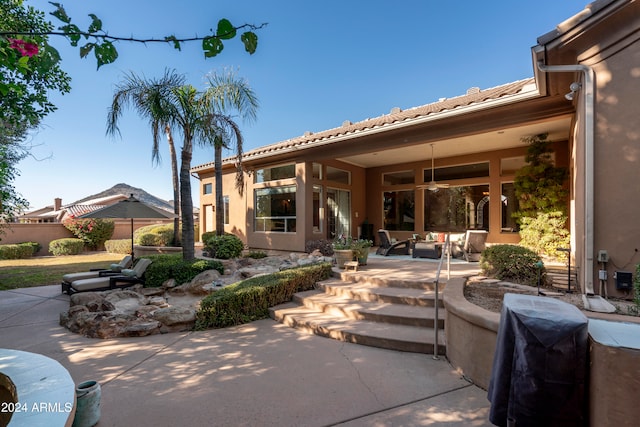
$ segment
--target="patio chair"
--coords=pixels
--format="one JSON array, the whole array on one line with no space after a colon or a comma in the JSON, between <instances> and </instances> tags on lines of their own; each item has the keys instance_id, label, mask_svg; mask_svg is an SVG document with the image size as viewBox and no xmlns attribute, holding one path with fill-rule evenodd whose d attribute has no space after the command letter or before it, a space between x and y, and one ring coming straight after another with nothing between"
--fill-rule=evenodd
<instances>
[{"instance_id":1,"label":"patio chair","mask_svg":"<svg viewBox=\"0 0 640 427\"><path fill-rule=\"evenodd\" d=\"M63 292L70 295L77 292L98 291L126 288L138 283L144 283L144 274L147 268L152 262L149 258L140 258L132 269L123 269L120 275L108 276L77 280L72 282L66 286L63 282Z\"/></svg>"},{"instance_id":2,"label":"patio chair","mask_svg":"<svg viewBox=\"0 0 640 427\"><path fill-rule=\"evenodd\" d=\"M405 240L393 242L390 236L388 231L383 229L379 229L378 233L380 240L380 245L375 254L387 256L390 255L408 255L410 247L410 240Z\"/></svg>"},{"instance_id":3,"label":"patio chair","mask_svg":"<svg viewBox=\"0 0 640 427\"><path fill-rule=\"evenodd\" d=\"M120 275L122 270L125 269L130 268L132 264L132 255L126 255L118 264L111 264L109 268L103 269L92 269L85 272L81 272L65 274L62 279L62 290L64 294L65 284L68 286L71 282L79 280L101 277L115 275Z\"/></svg>"},{"instance_id":4,"label":"patio chair","mask_svg":"<svg viewBox=\"0 0 640 427\"><path fill-rule=\"evenodd\" d=\"M467 262L479 262L481 252L485 249L488 232L484 230L467 230L465 236L464 243L458 248L461 250L464 257Z\"/></svg>"}]
</instances>

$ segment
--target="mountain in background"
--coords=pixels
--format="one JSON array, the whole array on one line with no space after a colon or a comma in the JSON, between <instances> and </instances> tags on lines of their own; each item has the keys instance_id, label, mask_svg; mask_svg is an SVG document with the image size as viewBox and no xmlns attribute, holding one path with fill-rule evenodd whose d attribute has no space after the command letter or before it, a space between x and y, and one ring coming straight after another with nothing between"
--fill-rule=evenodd
<instances>
[{"instance_id":1,"label":"mountain in background","mask_svg":"<svg viewBox=\"0 0 640 427\"><path fill-rule=\"evenodd\" d=\"M118 195L133 196L142 202L158 208L173 212L173 204L170 202L156 197L142 189L131 186L123 183L119 183L108 189L96 194L88 196L73 203L74 204L83 204L83 203L94 199Z\"/></svg>"}]
</instances>

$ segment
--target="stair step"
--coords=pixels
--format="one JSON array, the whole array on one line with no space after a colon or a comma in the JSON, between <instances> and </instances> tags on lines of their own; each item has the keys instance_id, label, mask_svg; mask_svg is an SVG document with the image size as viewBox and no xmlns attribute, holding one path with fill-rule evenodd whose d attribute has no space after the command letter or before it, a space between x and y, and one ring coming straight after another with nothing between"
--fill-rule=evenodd
<instances>
[{"instance_id":1,"label":"stair step","mask_svg":"<svg viewBox=\"0 0 640 427\"><path fill-rule=\"evenodd\" d=\"M339 280L329 280L318 283L318 288L331 295L348 297L360 301L366 301L399 304L404 304L413 306L434 307L435 303L435 291L425 289L407 288L383 287L372 286L368 283L346 283ZM439 296L439 307L444 307L441 293Z\"/></svg>"},{"instance_id":2,"label":"stair step","mask_svg":"<svg viewBox=\"0 0 640 427\"><path fill-rule=\"evenodd\" d=\"M292 303L287 303L271 308L269 311L272 318L292 327L314 334L353 343L401 351L432 354L434 350L435 331L431 328L350 319L346 317L335 316L331 314ZM444 330L438 334L438 354L444 354L446 346Z\"/></svg>"},{"instance_id":3,"label":"stair step","mask_svg":"<svg viewBox=\"0 0 640 427\"><path fill-rule=\"evenodd\" d=\"M435 285L434 285L432 276L417 277L413 279L403 279L401 278L393 279L374 277L363 273L355 272L335 271L334 269L334 277L340 281L347 283L359 283L377 287L388 287L410 289L417 289L434 290ZM446 285L446 281L441 281L439 286L441 291Z\"/></svg>"},{"instance_id":4,"label":"stair step","mask_svg":"<svg viewBox=\"0 0 640 427\"><path fill-rule=\"evenodd\" d=\"M356 300L343 296L332 295L319 291L306 291L295 294L293 300L298 303L310 309L324 312L330 314L356 320L367 320L393 324L427 327L434 327L435 308L413 305L386 303ZM444 329L444 307L439 312L439 327Z\"/></svg>"}]
</instances>

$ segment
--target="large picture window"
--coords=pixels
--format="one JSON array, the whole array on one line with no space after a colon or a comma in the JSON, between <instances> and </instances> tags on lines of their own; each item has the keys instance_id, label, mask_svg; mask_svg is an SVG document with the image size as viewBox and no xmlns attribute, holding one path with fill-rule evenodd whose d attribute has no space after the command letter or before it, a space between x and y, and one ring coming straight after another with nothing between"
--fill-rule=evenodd
<instances>
[{"instance_id":1,"label":"large picture window","mask_svg":"<svg viewBox=\"0 0 640 427\"><path fill-rule=\"evenodd\" d=\"M254 183L260 183L277 180L284 179L295 178L295 164L289 164L285 165L262 169L255 170L255 175Z\"/></svg>"},{"instance_id":2,"label":"large picture window","mask_svg":"<svg viewBox=\"0 0 640 427\"><path fill-rule=\"evenodd\" d=\"M260 232L296 232L296 186L289 186L255 189L255 231Z\"/></svg>"},{"instance_id":3,"label":"large picture window","mask_svg":"<svg viewBox=\"0 0 640 427\"><path fill-rule=\"evenodd\" d=\"M392 191L383 193L383 204L384 210L383 214L384 228L388 230L399 230L414 231L415 225L415 203L414 190L409 191Z\"/></svg>"},{"instance_id":4,"label":"large picture window","mask_svg":"<svg viewBox=\"0 0 640 427\"><path fill-rule=\"evenodd\" d=\"M475 185L443 188L436 192L425 190L424 204L425 231L447 231L460 232L469 229L480 229L489 230L489 185Z\"/></svg>"}]
</instances>

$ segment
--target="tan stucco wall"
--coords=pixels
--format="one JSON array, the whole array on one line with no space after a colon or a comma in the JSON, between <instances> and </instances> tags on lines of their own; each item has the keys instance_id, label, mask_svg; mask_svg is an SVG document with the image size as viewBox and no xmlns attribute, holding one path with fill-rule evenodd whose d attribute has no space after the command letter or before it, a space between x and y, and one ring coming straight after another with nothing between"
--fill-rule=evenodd
<instances>
[{"instance_id":1,"label":"tan stucco wall","mask_svg":"<svg viewBox=\"0 0 640 427\"><path fill-rule=\"evenodd\" d=\"M38 242L41 246L41 250L34 255L40 256L51 255L48 250L50 242L57 239L66 238L72 238L75 236L60 223L22 224L6 224L5 233L2 237L0 244L12 244L26 242ZM111 239L131 239L131 223L127 220L116 220L114 230ZM134 230L144 226L164 222L153 220L134 220Z\"/></svg>"},{"instance_id":2,"label":"tan stucco wall","mask_svg":"<svg viewBox=\"0 0 640 427\"><path fill-rule=\"evenodd\" d=\"M640 109L638 98L640 91L640 34L636 33L629 36L595 55L590 52L585 52L590 58L585 63L592 66L596 73L597 90L596 111L595 150L595 174L594 251L607 250L609 254L607 290L610 296L630 297L630 293L617 291L613 277L615 271L628 271L635 272L635 267L640 261L640 223L638 216L640 205ZM594 277L598 278L597 271L601 266L594 261ZM596 291L598 282L594 279Z\"/></svg>"}]
</instances>

